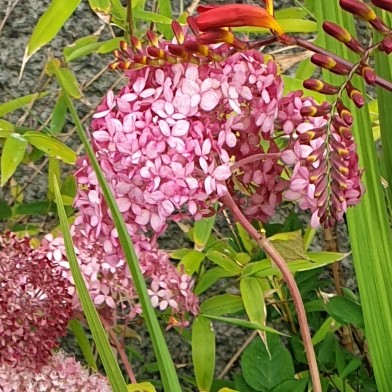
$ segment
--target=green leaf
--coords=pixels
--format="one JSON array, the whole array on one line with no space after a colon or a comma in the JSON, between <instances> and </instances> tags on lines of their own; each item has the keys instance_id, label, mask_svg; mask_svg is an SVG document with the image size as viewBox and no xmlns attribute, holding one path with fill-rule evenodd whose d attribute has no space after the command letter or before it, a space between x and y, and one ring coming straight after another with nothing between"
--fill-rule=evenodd
<instances>
[{"instance_id":1,"label":"green leaf","mask_svg":"<svg viewBox=\"0 0 392 392\"><path fill-rule=\"evenodd\" d=\"M56 75L59 80L61 80L61 84L64 88L65 91L71 96L76 99L80 99L82 96L79 89L78 83L74 75L70 69L63 68L59 68L58 70L57 68L57 75Z\"/></svg>"},{"instance_id":2,"label":"green leaf","mask_svg":"<svg viewBox=\"0 0 392 392\"><path fill-rule=\"evenodd\" d=\"M309 260L305 250L301 230L291 232L279 233L269 238L269 240L273 245L280 255L282 256L286 263L299 260Z\"/></svg>"},{"instance_id":3,"label":"green leaf","mask_svg":"<svg viewBox=\"0 0 392 392\"><path fill-rule=\"evenodd\" d=\"M16 215L45 215L49 212L56 212L56 207L54 203L50 201L35 201L37 202L25 203L27 204L22 204L16 207L15 211L14 211Z\"/></svg>"},{"instance_id":4,"label":"green leaf","mask_svg":"<svg viewBox=\"0 0 392 392\"><path fill-rule=\"evenodd\" d=\"M113 52L113 51L119 47L120 41L122 41L125 39L122 37L117 37L106 41L100 42L101 46L96 50L97 53L104 54Z\"/></svg>"},{"instance_id":5,"label":"green leaf","mask_svg":"<svg viewBox=\"0 0 392 392\"><path fill-rule=\"evenodd\" d=\"M12 227L11 231L15 233L21 233L25 236L33 236L38 234L41 230L41 228L37 226L33 225L19 224L17 224Z\"/></svg>"},{"instance_id":6,"label":"green leaf","mask_svg":"<svg viewBox=\"0 0 392 392\"><path fill-rule=\"evenodd\" d=\"M15 127L15 126L7 121L3 120L0 119L0 138L6 138L14 131Z\"/></svg>"},{"instance_id":7,"label":"green leaf","mask_svg":"<svg viewBox=\"0 0 392 392\"><path fill-rule=\"evenodd\" d=\"M23 107L27 105L32 101L37 100L46 96L50 93L48 92L43 92L41 93L37 93L29 95L12 100L0 105L0 117L2 117L11 112Z\"/></svg>"},{"instance_id":8,"label":"green leaf","mask_svg":"<svg viewBox=\"0 0 392 392\"><path fill-rule=\"evenodd\" d=\"M340 328L341 324L333 319L332 317L328 317L317 331L312 338L312 343L314 346L323 341L327 335L328 334L332 332L334 332Z\"/></svg>"},{"instance_id":9,"label":"green leaf","mask_svg":"<svg viewBox=\"0 0 392 392\"><path fill-rule=\"evenodd\" d=\"M217 265L221 267L228 272L239 275L241 271L241 268L231 259L225 255L221 253L211 249L209 249L206 254L206 257L210 260Z\"/></svg>"},{"instance_id":10,"label":"green leaf","mask_svg":"<svg viewBox=\"0 0 392 392\"><path fill-rule=\"evenodd\" d=\"M67 62L71 62L83 57L91 54L102 46L102 42L97 42L100 37L92 35L90 36L84 37L76 41L72 44L67 46L63 49L63 54Z\"/></svg>"},{"instance_id":11,"label":"green leaf","mask_svg":"<svg viewBox=\"0 0 392 392\"><path fill-rule=\"evenodd\" d=\"M281 384L280 384L273 389L273 392L304 392L306 387L308 384L308 380L304 379L299 379L301 380L289 380L285 381Z\"/></svg>"},{"instance_id":12,"label":"green leaf","mask_svg":"<svg viewBox=\"0 0 392 392\"><path fill-rule=\"evenodd\" d=\"M243 376L238 374L233 374L233 378L235 383L235 387L238 391L245 392L257 392L247 384Z\"/></svg>"},{"instance_id":13,"label":"green leaf","mask_svg":"<svg viewBox=\"0 0 392 392\"><path fill-rule=\"evenodd\" d=\"M55 176L57 183L59 183L60 185L61 177L60 161L58 160L53 158L49 158L48 179L48 185L47 196L48 200L54 200L54 184L53 179Z\"/></svg>"},{"instance_id":14,"label":"green leaf","mask_svg":"<svg viewBox=\"0 0 392 392\"><path fill-rule=\"evenodd\" d=\"M282 335L283 336L288 336L270 327L250 322L246 320L241 319L224 317L207 314L202 314L204 317L229 324L236 325L245 328L262 331L268 332L272 334Z\"/></svg>"},{"instance_id":15,"label":"green leaf","mask_svg":"<svg viewBox=\"0 0 392 392\"><path fill-rule=\"evenodd\" d=\"M22 73L25 65L31 56L43 46L50 42L57 34L58 32L79 5L80 0L52 0L48 8L40 18L27 45L23 61L21 73Z\"/></svg>"},{"instance_id":16,"label":"green leaf","mask_svg":"<svg viewBox=\"0 0 392 392\"><path fill-rule=\"evenodd\" d=\"M46 153L50 157L57 158L63 161L68 164L74 164L77 157L75 152L63 143L54 138L38 132L27 132L22 136L32 145L38 149Z\"/></svg>"},{"instance_id":17,"label":"green leaf","mask_svg":"<svg viewBox=\"0 0 392 392\"><path fill-rule=\"evenodd\" d=\"M287 380L294 379L294 368L291 356L288 350L281 344L280 339L277 335L267 334L268 352L265 345L259 337L255 338L245 350L241 358L241 365L244 377L247 383L253 388L259 391L266 392L270 392L277 386Z\"/></svg>"},{"instance_id":18,"label":"green leaf","mask_svg":"<svg viewBox=\"0 0 392 392\"><path fill-rule=\"evenodd\" d=\"M148 11L140 10L136 9L134 10L133 11L133 16L136 18L142 19L142 20L150 22L159 23L170 25L172 21L173 20L163 15Z\"/></svg>"},{"instance_id":19,"label":"green leaf","mask_svg":"<svg viewBox=\"0 0 392 392\"><path fill-rule=\"evenodd\" d=\"M236 222L236 226L238 234L241 240L242 244L251 257L253 257L257 255L260 249L259 245L254 239L250 237L249 233L245 230L239 222Z\"/></svg>"},{"instance_id":20,"label":"green leaf","mask_svg":"<svg viewBox=\"0 0 392 392\"><path fill-rule=\"evenodd\" d=\"M331 375L329 378L329 384L333 387L331 388L335 388L340 392L355 392L355 390L351 387L347 381L345 381L341 378L335 375Z\"/></svg>"},{"instance_id":21,"label":"green leaf","mask_svg":"<svg viewBox=\"0 0 392 392\"><path fill-rule=\"evenodd\" d=\"M224 294L222 295L215 296L205 301L201 304L200 309L201 313L208 315L220 316L222 315L236 313L244 309L244 304L240 296L237 296L229 294Z\"/></svg>"},{"instance_id":22,"label":"green leaf","mask_svg":"<svg viewBox=\"0 0 392 392\"><path fill-rule=\"evenodd\" d=\"M118 233L121 246L136 289L153 347L160 371L160 379L163 385L163 389L172 392L181 392L181 390L175 368L154 309L152 307L150 297L148 294L146 283L142 274L136 254L124 220L111 191L111 189L105 178L92 148L71 100L67 94L65 94L68 108L75 123L78 134L84 146L90 161L95 172L106 202L110 210Z\"/></svg>"},{"instance_id":23,"label":"green leaf","mask_svg":"<svg viewBox=\"0 0 392 392\"><path fill-rule=\"evenodd\" d=\"M303 9L298 7L291 7L280 10L275 11L275 17L277 20L286 19L302 19L306 17L307 16L307 12Z\"/></svg>"},{"instance_id":24,"label":"green leaf","mask_svg":"<svg viewBox=\"0 0 392 392\"><path fill-rule=\"evenodd\" d=\"M317 24L313 21L301 19L280 19L279 23L285 31L287 33L311 33L317 31ZM241 32L246 34L257 33L257 34L264 33L269 33L269 29L260 27L236 27L232 29L236 32Z\"/></svg>"},{"instance_id":25,"label":"green leaf","mask_svg":"<svg viewBox=\"0 0 392 392\"><path fill-rule=\"evenodd\" d=\"M194 229L194 242L197 250L202 251L205 247L210 237L215 220L215 215L212 216L207 218L204 218L200 220L195 222L193 227Z\"/></svg>"},{"instance_id":26,"label":"green leaf","mask_svg":"<svg viewBox=\"0 0 392 392\"><path fill-rule=\"evenodd\" d=\"M178 264L177 268L180 272L182 267L184 268L184 272L190 276L199 271L201 263L202 263L205 258L205 254L201 252L197 251L190 251L180 260L182 261Z\"/></svg>"},{"instance_id":27,"label":"green leaf","mask_svg":"<svg viewBox=\"0 0 392 392\"><path fill-rule=\"evenodd\" d=\"M0 201L0 218L1 220L10 218L12 215L12 211L11 209L5 201L1 200Z\"/></svg>"},{"instance_id":28,"label":"green leaf","mask_svg":"<svg viewBox=\"0 0 392 392\"><path fill-rule=\"evenodd\" d=\"M1 157L1 181L0 185L4 186L6 182L10 179L23 159L24 157L28 142L25 138L20 135L16 133L12 133L6 140L3 147Z\"/></svg>"},{"instance_id":29,"label":"green leaf","mask_svg":"<svg viewBox=\"0 0 392 392\"><path fill-rule=\"evenodd\" d=\"M111 4L110 0L88 0L91 8L93 11L104 15L108 15L110 12L111 8Z\"/></svg>"},{"instance_id":30,"label":"green leaf","mask_svg":"<svg viewBox=\"0 0 392 392\"><path fill-rule=\"evenodd\" d=\"M325 368L329 370L333 370L336 366L335 359L335 352L336 344L335 346L336 340L334 333L328 333L320 344L317 348L317 358L321 368Z\"/></svg>"},{"instance_id":31,"label":"green leaf","mask_svg":"<svg viewBox=\"0 0 392 392\"><path fill-rule=\"evenodd\" d=\"M98 367L97 367L94 355L92 351L90 342L82 326L78 320L75 319L70 321L69 326L73 333L83 354L84 358L89 366L96 371L98 371Z\"/></svg>"},{"instance_id":32,"label":"green leaf","mask_svg":"<svg viewBox=\"0 0 392 392\"><path fill-rule=\"evenodd\" d=\"M224 278L232 277L237 275L236 273L232 273L227 271L220 267L215 267L206 271L201 277L198 281L198 282L194 291L195 294L199 296L199 295L203 293L218 281L219 279Z\"/></svg>"},{"instance_id":33,"label":"green leaf","mask_svg":"<svg viewBox=\"0 0 392 392\"><path fill-rule=\"evenodd\" d=\"M357 303L346 297L340 296L336 296L331 298L325 305L326 310L330 316L340 323L346 325L351 323L358 327L362 329L365 327L363 317L362 310L361 306Z\"/></svg>"},{"instance_id":34,"label":"green leaf","mask_svg":"<svg viewBox=\"0 0 392 392\"><path fill-rule=\"evenodd\" d=\"M357 358L353 358L347 365L344 369L343 371L340 375L341 378L344 379L350 374L356 371L362 364L362 360Z\"/></svg>"},{"instance_id":35,"label":"green leaf","mask_svg":"<svg viewBox=\"0 0 392 392\"><path fill-rule=\"evenodd\" d=\"M114 392L127 392L127 388L116 358L114 355L104 329L101 323L96 309L91 299L80 269L68 225L68 223L61 197L60 190L56 179L54 179L55 194L62 235L64 239L67 257L80 301L100 357L111 386Z\"/></svg>"},{"instance_id":36,"label":"green leaf","mask_svg":"<svg viewBox=\"0 0 392 392\"><path fill-rule=\"evenodd\" d=\"M56 134L61 133L65 123L67 110L65 100L63 95L61 94L58 99L52 114L52 119L50 123L50 129L51 133L55 135Z\"/></svg>"},{"instance_id":37,"label":"green leaf","mask_svg":"<svg viewBox=\"0 0 392 392\"><path fill-rule=\"evenodd\" d=\"M171 21L173 20L173 16L171 4L171 0L158 0L159 13L163 16L167 18ZM161 31L165 37L165 38L170 40L172 39L174 35L171 26L158 26L159 31ZM157 22L160 23L162 22Z\"/></svg>"},{"instance_id":38,"label":"green leaf","mask_svg":"<svg viewBox=\"0 0 392 392\"><path fill-rule=\"evenodd\" d=\"M67 176L62 185L61 190L61 195L64 196L68 196L74 199L77 193L77 185L75 176L73 174L69 174L71 175Z\"/></svg>"},{"instance_id":39,"label":"green leaf","mask_svg":"<svg viewBox=\"0 0 392 392\"><path fill-rule=\"evenodd\" d=\"M141 382L143 383L131 384L130 384L127 386L128 392L156 392L156 390L154 386L149 382Z\"/></svg>"},{"instance_id":40,"label":"green leaf","mask_svg":"<svg viewBox=\"0 0 392 392\"><path fill-rule=\"evenodd\" d=\"M192 359L196 381L199 391L209 391L211 387L214 373L215 363L215 333L211 321L204 317L199 315L195 320L192 326Z\"/></svg>"},{"instance_id":41,"label":"green leaf","mask_svg":"<svg viewBox=\"0 0 392 392\"><path fill-rule=\"evenodd\" d=\"M245 307L246 312L250 321L254 323L265 325L266 317L266 307L264 301L264 297L262 288L257 278L251 277L245 277L240 280L240 290L243 303Z\"/></svg>"}]
</instances>

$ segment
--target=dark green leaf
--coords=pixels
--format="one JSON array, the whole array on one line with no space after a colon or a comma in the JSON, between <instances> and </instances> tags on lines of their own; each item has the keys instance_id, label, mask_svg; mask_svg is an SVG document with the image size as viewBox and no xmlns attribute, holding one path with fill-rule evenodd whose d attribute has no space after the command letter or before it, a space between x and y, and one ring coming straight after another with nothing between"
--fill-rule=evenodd
<instances>
[{"instance_id":1,"label":"dark green leaf","mask_svg":"<svg viewBox=\"0 0 392 392\"><path fill-rule=\"evenodd\" d=\"M77 191L77 185L75 176L71 174L72 175L67 176L62 185L61 190L61 195L70 196L68 197L75 198Z\"/></svg>"},{"instance_id":2,"label":"dark green leaf","mask_svg":"<svg viewBox=\"0 0 392 392\"><path fill-rule=\"evenodd\" d=\"M235 385L235 389L238 391L243 392L256 392L256 390L252 388L246 383L245 379L242 375L234 374L233 377Z\"/></svg>"},{"instance_id":3,"label":"dark green leaf","mask_svg":"<svg viewBox=\"0 0 392 392\"><path fill-rule=\"evenodd\" d=\"M64 95L61 94L56 104L53 112L52 119L50 125L50 130L52 134L56 134L61 133L65 123L67 109L65 100Z\"/></svg>"},{"instance_id":4,"label":"dark green leaf","mask_svg":"<svg viewBox=\"0 0 392 392\"><path fill-rule=\"evenodd\" d=\"M225 294L221 295L215 296L205 301L201 304L200 309L201 313L208 315L212 315L219 316L227 314L231 314L236 313L244 309L244 305L242 300L240 296L237 296L229 294Z\"/></svg>"},{"instance_id":5,"label":"dark green leaf","mask_svg":"<svg viewBox=\"0 0 392 392\"><path fill-rule=\"evenodd\" d=\"M273 392L304 392L306 387L308 383L308 380L304 379L300 379L302 380L290 380L284 381L284 382L273 389Z\"/></svg>"},{"instance_id":6,"label":"dark green leaf","mask_svg":"<svg viewBox=\"0 0 392 392\"><path fill-rule=\"evenodd\" d=\"M253 340L243 353L241 359L241 365L244 377L247 383L253 388L259 391L266 392L271 392L278 385L286 381L294 378L294 368L291 356L287 349L281 344L280 339L277 335L267 334L267 338L268 352L262 340L258 336Z\"/></svg>"},{"instance_id":7,"label":"dark green leaf","mask_svg":"<svg viewBox=\"0 0 392 392\"><path fill-rule=\"evenodd\" d=\"M0 219L7 219L11 217L12 215L12 211L10 207L9 207L7 203L2 200L0 200Z\"/></svg>"},{"instance_id":8,"label":"dark green leaf","mask_svg":"<svg viewBox=\"0 0 392 392\"><path fill-rule=\"evenodd\" d=\"M293 211L286 219L283 225L282 230L283 234L285 232L293 232L298 230L302 230L301 231L303 235L303 228L301 223L297 215Z\"/></svg>"},{"instance_id":9,"label":"dark green leaf","mask_svg":"<svg viewBox=\"0 0 392 392\"><path fill-rule=\"evenodd\" d=\"M54 203L50 201L36 201L38 202L34 202L23 204L22 204L15 209L15 214L18 215L45 215L49 212L55 212L57 211L55 203Z\"/></svg>"},{"instance_id":10,"label":"dark green leaf","mask_svg":"<svg viewBox=\"0 0 392 392\"><path fill-rule=\"evenodd\" d=\"M348 298L340 296L335 296L330 299L325 305L326 310L328 314L341 324L347 324L351 323L358 327L362 329L364 328L364 322L363 317L362 310L361 306L357 303Z\"/></svg>"},{"instance_id":11,"label":"dark green leaf","mask_svg":"<svg viewBox=\"0 0 392 392\"><path fill-rule=\"evenodd\" d=\"M334 333L328 333L325 338L317 347L317 355L318 361L321 367L324 367L331 370L335 368L335 341L336 339Z\"/></svg>"},{"instance_id":12,"label":"dark green leaf","mask_svg":"<svg viewBox=\"0 0 392 392\"><path fill-rule=\"evenodd\" d=\"M357 358L353 358L347 365L344 369L340 376L343 379L347 377L350 374L357 370L362 364L362 360Z\"/></svg>"}]
</instances>

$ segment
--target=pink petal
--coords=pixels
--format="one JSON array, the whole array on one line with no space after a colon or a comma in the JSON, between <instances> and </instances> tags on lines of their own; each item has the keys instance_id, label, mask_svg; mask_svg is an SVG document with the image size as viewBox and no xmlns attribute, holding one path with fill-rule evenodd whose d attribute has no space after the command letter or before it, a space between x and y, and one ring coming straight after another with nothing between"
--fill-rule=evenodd
<instances>
[{"instance_id":1,"label":"pink petal","mask_svg":"<svg viewBox=\"0 0 392 392\"><path fill-rule=\"evenodd\" d=\"M178 120L172 129L172 132L173 136L178 137L179 137L183 136L187 134L190 127L190 125L188 121L184 120Z\"/></svg>"}]
</instances>

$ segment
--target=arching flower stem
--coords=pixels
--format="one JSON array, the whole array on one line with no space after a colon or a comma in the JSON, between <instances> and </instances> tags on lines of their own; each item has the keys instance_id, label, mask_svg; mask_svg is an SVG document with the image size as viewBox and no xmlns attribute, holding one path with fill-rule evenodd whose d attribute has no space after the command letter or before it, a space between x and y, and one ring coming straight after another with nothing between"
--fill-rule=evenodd
<instances>
[{"instance_id":1,"label":"arching flower stem","mask_svg":"<svg viewBox=\"0 0 392 392\"><path fill-rule=\"evenodd\" d=\"M233 173L236 169L237 169L246 164L260 160L271 159L277 159L281 158L282 154L283 153L261 153L259 154L255 154L245 158L233 164L230 168Z\"/></svg>"},{"instance_id":2,"label":"arching flower stem","mask_svg":"<svg viewBox=\"0 0 392 392\"><path fill-rule=\"evenodd\" d=\"M293 301L297 314L302 338L304 345L309 367L314 392L322 392L319 373L314 349L311 338L304 306L298 287L286 263L281 256L269 241L263 232L258 232L246 218L229 193L221 197L221 201L231 212L235 220L239 222L248 233L260 246L276 265L281 272L293 299Z\"/></svg>"}]
</instances>

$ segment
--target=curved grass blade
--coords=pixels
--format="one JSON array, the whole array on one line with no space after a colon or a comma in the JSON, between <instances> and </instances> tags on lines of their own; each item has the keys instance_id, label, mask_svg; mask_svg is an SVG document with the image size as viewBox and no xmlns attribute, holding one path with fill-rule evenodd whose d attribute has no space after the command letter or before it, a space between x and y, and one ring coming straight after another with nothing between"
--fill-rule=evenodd
<instances>
[{"instance_id":1,"label":"curved grass blade","mask_svg":"<svg viewBox=\"0 0 392 392\"><path fill-rule=\"evenodd\" d=\"M54 183L55 197L59 216L61 229L65 244L67 257L80 301L94 340L97 346L98 352L104 367L111 386L114 392L127 392L127 386L108 340L105 332L100 320L94 304L91 299L80 270L71 236L69 229L67 218L62 200L58 183L54 175L53 179Z\"/></svg>"}]
</instances>

